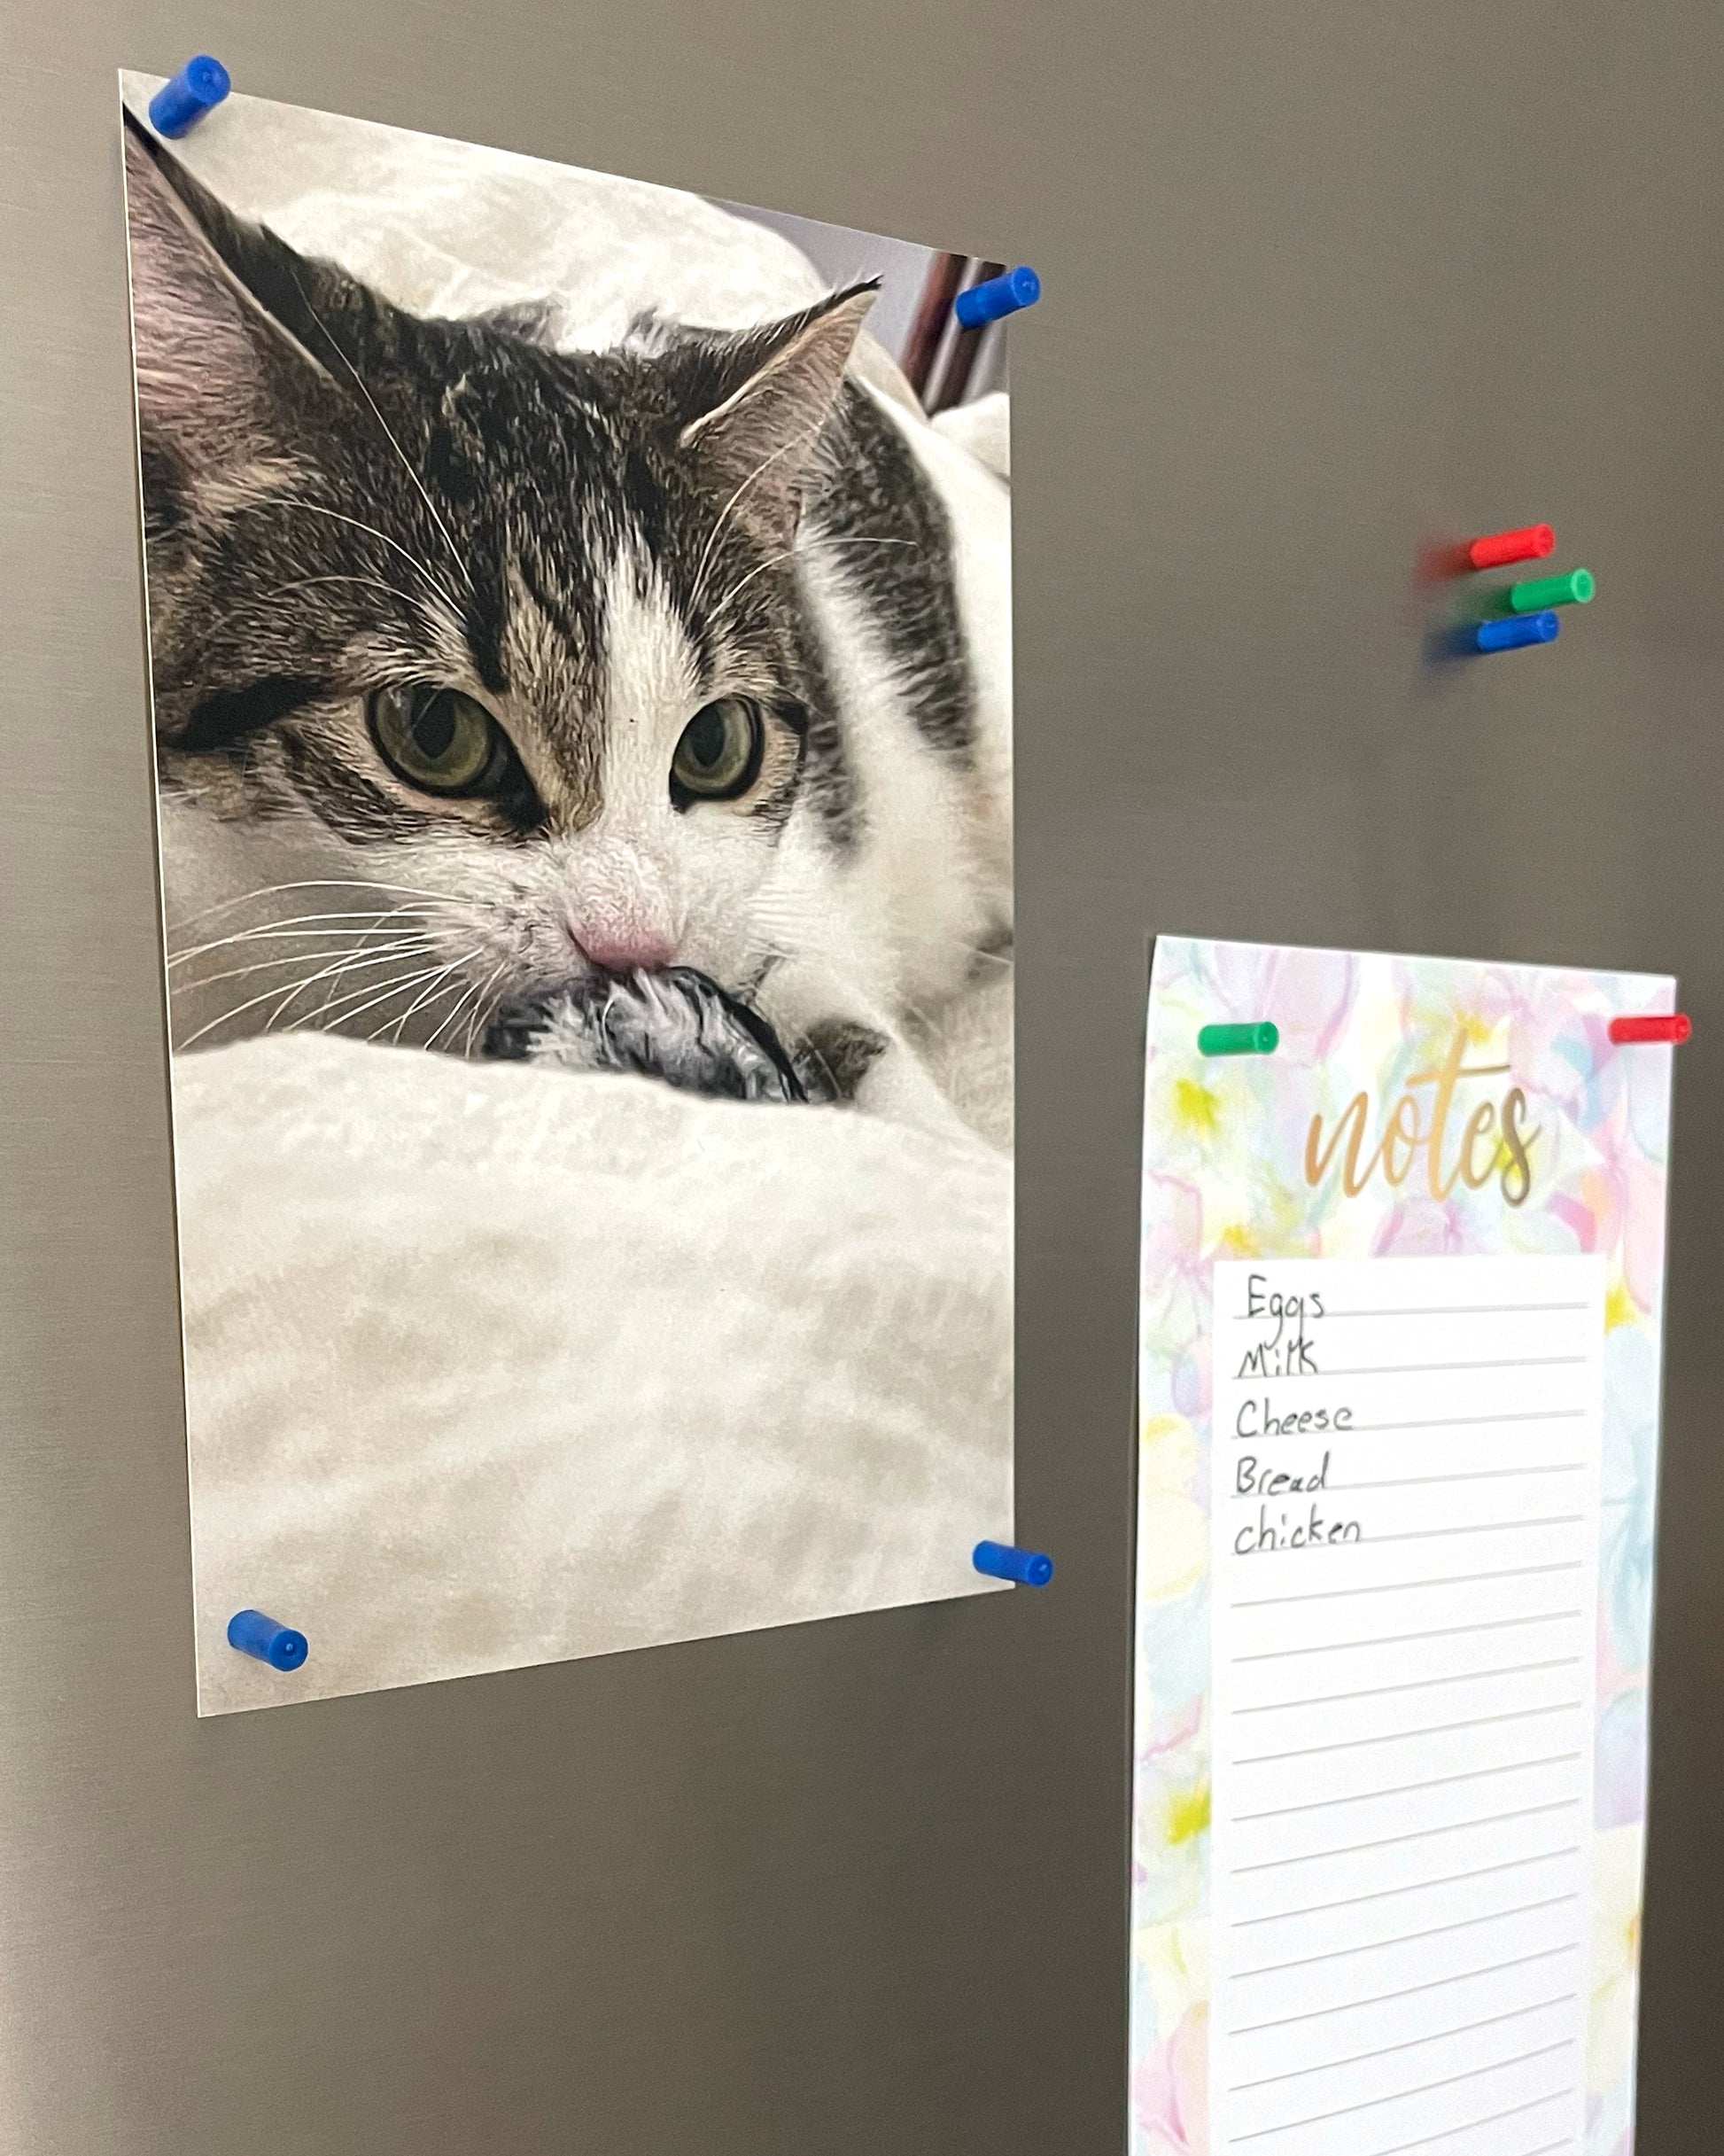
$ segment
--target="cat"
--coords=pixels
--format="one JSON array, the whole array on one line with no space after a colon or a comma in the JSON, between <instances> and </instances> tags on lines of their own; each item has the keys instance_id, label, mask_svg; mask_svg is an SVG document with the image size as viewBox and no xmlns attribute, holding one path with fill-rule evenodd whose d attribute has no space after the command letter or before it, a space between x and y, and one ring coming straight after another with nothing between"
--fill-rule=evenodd
<instances>
[{"instance_id":1,"label":"cat","mask_svg":"<svg viewBox=\"0 0 1724 2156\"><path fill-rule=\"evenodd\" d=\"M1008 503L1003 481L848 370L875 287L852 284L784 320L728 334L644 319L618 347L591 354L551 349L531 308L470 320L426 320L227 210L128 113L126 158L149 629L175 1051L302 1024L433 1047L625 1067L654 1015L688 1017L709 984L687 1082L744 1097L765 1066L794 1074L768 1097L837 1100L946 1129L954 1113L917 1052L917 1034L986 966L1009 964L1012 920ZM592 1022L633 998L629 1024Z\"/></svg>"}]
</instances>

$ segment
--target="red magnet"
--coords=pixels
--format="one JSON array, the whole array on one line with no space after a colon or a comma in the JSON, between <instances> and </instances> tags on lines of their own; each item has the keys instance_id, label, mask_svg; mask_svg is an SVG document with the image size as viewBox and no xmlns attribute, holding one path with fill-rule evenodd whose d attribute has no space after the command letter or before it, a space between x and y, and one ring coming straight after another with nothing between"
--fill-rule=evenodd
<instances>
[{"instance_id":1,"label":"red magnet","mask_svg":"<svg viewBox=\"0 0 1724 2156\"><path fill-rule=\"evenodd\" d=\"M1466 559L1473 570L1482 570L1543 557L1553 552L1556 541L1553 528L1548 523L1476 537L1465 544Z\"/></svg>"},{"instance_id":2,"label":"red magnet","mask_svg":"<svg viewBox=\"0 0 1724 2156\"><path fill-rule=\"evenodd\" d=\"M1687 1014L1678 1013L1664 1016L1635 1016L1616 1017L1610 1022L1608 1031L1611 1041L1617 1045L1651 1042L1678 1044L1687 1041L1691 1034L1691 1024Z\"/></svg>"}]
</instances>

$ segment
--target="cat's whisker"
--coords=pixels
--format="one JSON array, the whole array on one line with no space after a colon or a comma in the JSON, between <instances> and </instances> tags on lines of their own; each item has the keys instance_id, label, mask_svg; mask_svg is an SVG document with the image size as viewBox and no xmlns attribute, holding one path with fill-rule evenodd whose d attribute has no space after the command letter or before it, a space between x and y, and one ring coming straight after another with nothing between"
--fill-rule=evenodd
<instances>
[{"instance_id":1,"label":"cat's whisker","mask_svg":"<svg viewBox=\"0 0 1724 2156\"><path fill-rule=\"evenodd\" d=\"M925 1008L900 995L896 1001L899 1015L927 1033L933 1033L936 1029L936 1021Z\"/></svg>"},{"instance_id":2,"label":"cat's whisker","mask_svg":"<svg viewBox=\"0 0 1724 2156\"><path fill-rule=\"evenodd\" d=\"M192 1034L174 1045L176 1053L184 1053L207 1035L260 1005L276 998L276 1006L261 1030L267 1032L293 1000L324 979L339 976L361 962L357 954L349 952L335 962L291 985L283 995L279 982L237 1006L230 1007L200 1026Z\"/></svg>"},{"instance_id":3,"label":"cat's whisker","mask_svg":"<svg viewBox=\"0 0 1724 2156\"><path fill-rule=\"evenodd\" d=\"M336 992L341 983L361 972L373 973L370 962L361 957L350 957L297 984L282 995L266 1018L261 1029L265 1034L274 1031L300 995L323 982L322 994L304 1023L307 1025L321 1025L331 1011L356 995L363 995L379 987L375 977L339 997ZM383 988L386 994L405 984L400 972ZM406 963L410 967L424 952L408 954ZM283 1028L289 1031L303 1030L299 1020ZM407 978L415 983L423 977L423 972L412 972Z\"/></svg>"},{"instance_id":4,"label":"cat's whisker","mask_svg":"<svg viewBox=\"0 0 1724 2156\"><path fill-rule=\"evenodd\" d=\"M768 888L757 894L749 907L749 919L763 934L778 938L793 946L806 940L807 931L816 925L812 907L791 900L785 892Z\"/></svg>"},{"instance_id":5,"label":"cat's whisker","mask_svg":"<svg viewBox=\"0 0 1724 2156\"><path fill-rule=\"evenodd\" d=\"M370 915L339 913L324 915L301 915L280 923L263 923L169 953L167 962L170 968L231 946L265 941L346 937L361 938L400 929L405 932L423 935L423 930L406 930L405 923L415 919L434 920L439 917L430 908L391 908ZM366 926L338 924L369 922Z\"/></svg>"},{"instance_id":6,"label":"cat's whisker","mask_svg":"<svg viewBox=\"0 0 1724 2156\"><path fill-rule=\"evenodd\" d=\"M199 992L221 981L246 977L265 970L276 970L305 960L333 959L344 953L326 949L309 953L290 953L276 958L257 961L241 967L226 969L210 975L182 977L170 985L175 995ZM356 964L374 965L425 948L425 938L415 938L381 946L368 955L346 954L354 957Z\"/></svg>"},{"instance_id":7,"label":"cat's whisker","mask_svg":"<svg viewBox=\"0 0 1724 2156\"><path fill-rule=\"evenodd\" d=\"M358 877L305 879L260 887L197 910L169 925L169 933L218 913L275 896L302 890L350 890L404 895L450 904L450 893L423 887L405 885Z\"/></svg>"},{"instance_id":8,"label":"cat's whisker","mask_svg":"<svg viewBox=\"0 0 1724 2156\"><path fill-rule=\"evenodd\" d=\"M480 985L472 1004L462 1046L459 1053L464 1057L470 1057L476 1025L487 1020L494 1006L486 1001L497 981L508 969L509 961L506 959L498 965Z\"/></svg>"},{"instance_id":9,"label":"cat's whisker","mask_svg":"<svg viewBox=\"0 0 1724 2156\"><path fill-rule=\"evenodd\" d=\"M720 619L743 588L756 578L787 561L793 558L796 550L794 546L764 560L737 580L710 611L708 617L709 627Z\"/></svg>"},{"instance_id":10,"label":"cat's whisker","mask_svg":"<svg viewBox=\"0 0 1724 2156\"><path fill-rule=\"evenodd\" d=\"M383 923L434 918L433 908L388 907L366 912L345 908L332 912L276 917L198 944L181 946L170 953L170 961L178 961L233 944L267 939L294 938L328 935L375 933Z\"/></svg>"},{"instance_id":11,"label":"cat's whisker","mask_svg":"<svg viewBox=\"0 0 1724 2156\"><path fill-rule=\"evenodd\" d=\"M362 521L301 497L278 496L283 506L297 508L329 518L370 535L408 562L441 599L457 622L462 619L463 611L461 603L416 557L386 533Z\"/></svg>"},{"instance_id":12,"label":"cat's whisker","mask_svg":"<svg viewBox=\"0 0 1724 2156\"><path fill-rule=\"evenodd\" d=\"M752 579L808 548L825 545L895 546L922 551L920 542L905 540L835 534L801 533L796 545L762 563L740 580L711 611L710 619L716 620L739 593ZM700 595L713 549L727 518L742 495L777 457L803 446L820 432L822 424L784 444L761 462L726 502L707 541L696 567L692 587L696 595Z\"/></svg>"},{"instance_id":13,"label":"cat's whisker","mask_svg":"<svg viewBox=\"0 0 1724 2156\"><path fill-rule=\"evenodd\" d=\"M271 596L279 597L322 586L353 585L380 591L398 599L409 608L421 608L423 604L423 597L406 592L380 578L349 574L327 574L296 580L276 587Z\"/></svg>"},{"instance_id":14,"label":"cat's whisker","mask_svg":"<svg viewBox=\"0 0 1724 2156\"><path fill-rule=\"evenodd\" d=\"M424 1042L426 1052L433 1051L443 1036L460 1018L477 992L477 985L470 984L438 1028Z\"/></svg>"},{"instance_id":15,"label":"cat's whisker","mask_svg":"<svg viewBox=\"0 0 1724 2156\"><path fill-rule=\"evenodd\" d=\"M720 510L697 562L690 589L697 599L703 595L704 579L716 545L732 513L745 494L780 457L803 449L820 433L827 421L824 411L816 422L769 453L746 476Z\"/></svg>"},{"instance_id":16,"label":"cat's whisker","mask_svg":"<svg viewBox=\"0 0 1724 2156\"><path fill-rule=\"evenodd\" d=\"M494 985L506 969L507 961L494 969L483 986L468 1024L462 1052L464 1057L471 1057L476 1043L478 1027L488 1021L494 1006L487 1001Z\"/></svg>"},{"instance_id":17,"label":"cat's whisker","mask_svg":"<svg viewBox=\"0 0 1724 2156\"><path fill-rule=\"evenodd\" d=\"M458 977L445 979L433 985L424 997L423 1003L416 998L412 1008L415 1015L421 1008L433 1008L436 1002L447 996L459 994L462 987L462 980ZM376 1042L384 1030L382 1025L364 1037L368 1042ZM399 1036L392 1031L390 1037L392 1045L400 1045ZM429 1044L420 1044L429 1053Z\"/></svg>"},{"instance_id":18,"label":"cat's whisker","mask_svg":"<svg viewBox=\"0 0 1724 2156\"><path fill-rule=\"evenodd\" d=\"M416 1013L444 993L454 992L461 985L460 980L447 977L457 974L474 959L478 953L469 951L442 969L442 986L435 983L421 993L394 1024L391 1038L393 1042L400 1044L407 1024ZM390 1025L390 1021L386 1018L375 1031L366 1036L368 1041L375 1041Z\"/></svg>"},{"instance_id":19,"label":"cat's whisker","mask_svg":"<svg viewBox=\"0 0 1724 2156\"><path fill-rule=\"evenodd\" d=\"M470 591L477 597L477 587L447 525L414 467L387 423L356 367L310 300L296 271L290 271L305 306L332 350L341 361L405 471L421 495Z\"/></svg>"},{"instance_id":20,"label":"cat's whisker","mask_svg":"<svg viewBox=\"0 0 1724 2156\"><path fill-rule=\"evenodd\" d=\"M741 578L710 611L708 622L716 622L744 588L757 576L809 549L821 546L870 547L902 547L921 553L920 542L887 538L816 534L800 535L796 544L759 564Z\"/></svg>"},{"instance_id":21,"label":"cat's whisker","mask_svg":"<svg viewBox=\"0 0 1724 2156\"><path fill-rule=\"evenodd\" d=\"M507 969L509 961L506 958L497 965L483 984L476 984L453 1008L446 1019L425 1044L428 1050L433 1048L447 1031L450 1031L467 1008L470 999L477 1009L483 1009L484 1000L498 979Z\"/></svg>"},{"instance_id":22,"label":"cat's whisker","mask_svg":"<svg viewBox=\"0 0 1724 2156\"><path fill-rule=\"evenodd\" d=\"M415 998L409 1008L408 1016L432 1004L442 996L454 992L459 986L459 981L445 977ZM392 1047L402 1045L400 1039L401 1021L392 1021L386 1016L381 1023L361 1037L365 1045L375 1045L387 1031Z\"/></svg>"},{"instance_id":23,"label":"cat's whisker","mask_svg":"<svg viewBox=\"0 0 1724 2156\"><path fill-rule=\"evenodd\" d=\"M283 1030L293 1032L322 1026L346 1005L357 1002L357 1008L346 1010L338 1022L343 1027L371 1008L429 980L439 977L447 969L441 966L415 972L392 979L376 993L370 993L377 985L369 982L331 1000L327 996L315 1013Z\"/></svg>"},{"instance_id":24,"label":"cat's whisker","mask_svg":"<svg viewBox=\"0 0 1724 2156\"><path fill-rule=\"evenodd\" d=\"M380 986L375 977L338 996L341 984L362 972L375 973L369 961L361 953L355 953L342 963L327 969L323 974L314 976L303 985L311 986L320 980L324 982L322 993L306 1024L320 1024L330 1010L353 996L365 994ZM271 1031L297 999L298 990L285 996L266 1020L263 1031ZM409 969L434 953L423 949L406 953L405 962ZM302 1030L298 1019L284 1030ZM415 972L413 977L416 981L423 974Z\"/></svg>"},{"instance_id":25,"label":"cat's whisker","mask_svg":"<svg viewBox=\"0 0 1724 2156\"><path fill-rule=\"evenodd\" d=\"M855 535L809 533L799 537L802 549L836 546L867 547L901 547L920 553L926 551L920 541L858 534Z\"/></svg>"},{"instance_id":26,"label":"cat's whisker","mask_svg":"<svg viewBox=\"0 0 1724 2156\"><path fill-rule=\"evenodd\" d=\"M216 936L209 940L168 954L168 971L214 953L270 942L317 942L320 938L361 946L374 936L418 936L423 941L430 931L399 915L377 920L369 927L339 927L331 922L324 927L284 927L281 930L247 930L237 936ZM302 950L301 957L315 957L315 953Z\"/></svg>"},{"instance_id":27,"label":"cat's whisker","mask_svg":"<svg viewBox=\"0 0 1724 2156\"><path fill-rule=\"evenodd\" d=\"M969 939L950 935L935 936L912 929L901 922L895 925L892 933L897 943L919 945L944 951L960 951L972 960L998 965L1004 969L1011 969L1014 963L1014 955L1010 944L982 945Z\"/></svg>"}]
</instances>

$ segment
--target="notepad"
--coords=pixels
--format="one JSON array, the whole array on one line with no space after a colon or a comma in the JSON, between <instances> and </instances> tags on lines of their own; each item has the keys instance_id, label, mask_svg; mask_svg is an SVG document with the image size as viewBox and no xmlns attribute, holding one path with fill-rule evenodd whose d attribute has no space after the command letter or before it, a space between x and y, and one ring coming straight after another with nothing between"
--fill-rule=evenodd
<instances>
[{"instance_id":1,"label":"notepad","mask_svg":"<svg viewBox=\"0 0 1724 2156\"><path fill-rule=\"evenodd\" d=\"M1212 2145L1270 2156L1331 2156L1339 2146L1417 2149L1485 2126L1524 2120L1529 2135L1503 2148L1578 2148L1584 2095L1593 1723L1590 1629L1596 1598L1604 1274L1598 1257L1224 1262L1215 1265L1214 1645Z\"/></svg>"},{"instance_id":2,"label":"notepad","mask_svg":"<svg viewBox=\"0 0 1724 2156\"><path fill-rule=\"evenodd\" d=\"M1140 1322L1131 2023L1131 2156L1580 2156L1631 2135L1672 1049L1613 1046L1611 1017L1673 1009L1669 978L1162 938L1156 946L1148 1024ZM1199 1033L1223 1026L1275 1045L1270 1052L1205 1056Z\"/></svg>"}]
</instances>

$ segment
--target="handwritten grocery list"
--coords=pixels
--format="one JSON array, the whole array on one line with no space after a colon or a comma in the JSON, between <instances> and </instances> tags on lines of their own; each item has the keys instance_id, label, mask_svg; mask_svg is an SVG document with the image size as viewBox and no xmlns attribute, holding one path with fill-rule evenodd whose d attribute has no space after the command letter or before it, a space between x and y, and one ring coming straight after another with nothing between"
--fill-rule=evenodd
<instances>
[{"instance_id":1,"label":"handwritten grocery list","mask_svg":"<svg viewBox=\"0 0 1724 2156\"><path fill-rule=\"evenodd\" d=\"M1588 1614L1596 1605L1604 1282L1600 1260L1583 1256L1223 1263L1215 1267L1216 1467L1211 1514L1214 1594L1213 2087L1218 2143L1279 2156L1327 2156L1343 2126L1371 2148L1376 2124L1406 2142L1522 2118L1554 2147L1578 2147L1583 2116L1592 1733Z\"/></svg>"},{"instance_id":2,"label":"handwritten grocery list","mask_svg":"<svg viewBox=\"0 0 1724 2156\"><path fill-rule=\"evenodd\" d=\"M1161 942L1152 986L1145 1171L1132 2018L1132 2156L1614 2156L1630 2129L1670 1048L1611 1049L1609 1016L1674 1007L1670 980L1261 947ZM1273 1055L1218 1059L1197 1052L1200 1025L1269 1018L1279 1030Z\"/></svg>"}]
</instances>

